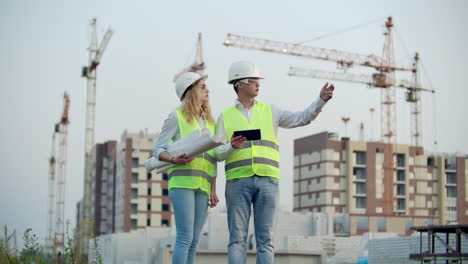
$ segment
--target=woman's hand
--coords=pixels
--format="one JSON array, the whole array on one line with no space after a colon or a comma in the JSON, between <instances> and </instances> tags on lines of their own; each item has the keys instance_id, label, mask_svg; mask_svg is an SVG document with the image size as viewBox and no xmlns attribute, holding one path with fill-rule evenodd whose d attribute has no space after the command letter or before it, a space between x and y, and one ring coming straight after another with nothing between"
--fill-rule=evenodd
<instances>
[{"instance_id":1,"label":"woman's hand","mask_svg":"<svg viewBox=\"0 0 468 264\"><path fill-rule=\"evenodd\" d=\"M210 197L209 196L208 206L211 208L215 207L218 204L219 200L216 193L216 190L211 190Z\"/></svg>"},{"instance_id":2,"label":"woman's hand","mask_svg":"<svg viewBox=\"0 0 468 264\"><path fill-rule=\"evenodd\" d=\"M182 154L175 157L172 157L170 162L174 164L181 165L185 165L190 162L194 160L194 158L190 158L185 155L187 154Z\"/></svg>"},{"instance_id":3,"label":"woman's hand","mask_svg":"<svg viewBox=\"0 0 468 264\"><path fill-rule=\"evenodd\" d=\"M247 139L246 137L239 135L240 136L232 137L230 142L232 147L235 149L239 149L241 146Z\"/></svg>"}]
</instances>

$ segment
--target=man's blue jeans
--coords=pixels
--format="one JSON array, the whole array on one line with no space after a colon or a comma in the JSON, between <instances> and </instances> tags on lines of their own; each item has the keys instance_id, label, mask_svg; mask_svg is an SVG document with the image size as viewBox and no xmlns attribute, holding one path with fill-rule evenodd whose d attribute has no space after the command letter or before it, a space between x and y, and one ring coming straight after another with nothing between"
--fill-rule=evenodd
<instances>
[{"instance_id":1,"label":"man's blue jeans","mask_svg":"<svg viewBox=\"0 0 468 264\"><path fill-rule=\"evenodd\" d=\"M228 259L230 264L241 264L246 263L247 238L249 222L251 211L251 206L253 205L255 235L257 252L256 259L256 264L267 264L274 263L274 257L273 234L276 218L279 195L279 191L278 180L271 177L254 175L250 177L227 180L225 192L229 233L230 233L228 248Z\"/></svg>"},{"instance_id":2,"label":"man's blue jeans","mask_svg":"<svg viewBox=\"0 0 468 264\"><path fill-rule=\"evenodd\" d=\"M205 222L207 215L208 197L207 193L199 189L194 189L174 188L169 190L169 196L171 200L174 211L174 215L176 224L176 243L173 251L172 262L174 264L193 264L195 258L197 245L199 241L201 231Z\"/></svg>"}]
</instances>

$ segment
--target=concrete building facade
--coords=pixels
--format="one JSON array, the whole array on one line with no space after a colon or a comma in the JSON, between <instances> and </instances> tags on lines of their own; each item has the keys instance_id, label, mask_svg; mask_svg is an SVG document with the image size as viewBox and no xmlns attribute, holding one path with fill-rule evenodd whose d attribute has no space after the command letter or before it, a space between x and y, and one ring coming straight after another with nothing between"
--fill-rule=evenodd
<instances>
[{"instance_id":1,"label":"concrete building facade","mask_svg":"<svg viewBox=\"0 0 468 264\"><path fill-rule=\"evenodd\" d=\"M144 161L152 155L152 150L158 135L141 131L138 133L130 133L124 131L117 146L116 157L116 198L115 207L116 211L115 226L115 232L128 232L149 227L157 227L170 226L172 212L170 200L168 194L168 179L166 174L157 174L154 172L147 172L144 166Z\"/></svg>"},{"instance_id":2,"label":"concrete building facade","mask_svg":"<svg viewBox=\"0 0 468 264\"><path fill-rule=\"evenodd\" d=\"M353 235L368 232L394 232L403 235L411 233L409 227L433 224L468 223L468 173L467 169L468 158L458 155L425 155L423 148L398 144L391 145L379 142L352 141L347 138L339 139L335 133L324 132L295 140L294 147L294 211L322 212L340 215L349 215L349 229L345 232Z\"/></svg>"},{"instance_id":3,"label":"concrete building facade","mask_svg":"<svg viewBox=\"0 0 468 264\"><path fill-rule=\"evenodd\" d=\"M94 159L93 168L93 181L92 208L94 223L94 234L97 235L115 233L115 203L116 163L116 149L117 141L108 141L100 144L96 144L93 150Z\"/></svg>"}]
</instances>

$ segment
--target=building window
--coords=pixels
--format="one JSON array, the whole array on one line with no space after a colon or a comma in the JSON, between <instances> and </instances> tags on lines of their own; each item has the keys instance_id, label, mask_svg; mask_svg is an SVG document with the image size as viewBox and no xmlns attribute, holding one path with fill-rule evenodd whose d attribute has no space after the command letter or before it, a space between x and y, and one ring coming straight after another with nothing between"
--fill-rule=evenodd
<instances>
[{"instance_id":1,"label":"building window","mask_svg":"<svg viewBox=\"0 0 468 264\"><path fill-rule=\"evenodd\" d=\"M366 183L362 183L358 182L357 184L356 182L356 194L364 194L365 196L366 192Z\"/></svg>"},{"instance_id":2,"label":"building window","mask_svg":"<svg viewBox=\"0 0 468 264\"><path fill-rule=\"evenodd\" d=\"M404 196L406 195L405 190L405 185L403 184L398 184L397 187L397 195L400 196Z\"/></svg>"},{"instance_id":3,"label":"building window","mask_svg":"<svg viewBox=\"0 0 468 264\"><path fill-rule=\"evenodd\" d=\"M446 183L449 184L455 184L457 183L456 174L455 172L449 172L451 173L446 173Z\"/></svg>"},{"instance_id":4,"label":"building window","mask_svg":"<svg viewBox=\"0 0 468 264\"><path fill-rule=\"evenodd\" d=\"M147 194L150 195L152 194L152 189L150 188L148 188L148 190Z\"/></svg>"},{"instance_id":5,"label":"building window","mask_svg":"<svg viewBox=\"0 0 468 264\"><path fill-rule=\"evenodd\" d=\"M366 169L364 168L353 168L353 173L356 177L356 179L363 180L367 179L366 178Z\"/></svg>"},{"instance_id":6,"label":"building window","mask_svg":"<svg viewBox=\"0 0 468 264\"><path fill-rule=\"evenodd\" d=\"M364 197L358 197L354 198L356 199L356 209L366 209L366 198Z\"/></svg>"},{"instance_id":7,"label":"building window","mask_svg":"<svg viewBox=\"0 0 468 264\"><path fill-rule=\"evenodd\" d=\"M138 183L138 173L132 173L132 182L133 184Z\"/></svg>"},{"instance_id":8,"label":"building window","mask_svg":"<svg viewBox=\"0 0 468 264\"><path fill-rule=\"evenodd\" d=\"M147 219L147 226L151 226L151 220L149 219Z\"/></svg>"},{"instance_id":9,"label":"building window","mask_svg":"<svg viewBox=\"0 0 468 264\"><path fill-rule=\"evenodd\" d=\"M164 226L168 226L169 225L169 221L165 219L162 219L161 221L161 225Z\"/></svg>"},{"instance_id":10,"label":"building window","mask_svg":"<svg viewBox=\"0 0 468 264\"><path fill-rule=\"evenodd\" d=\"M132 230L136 230L137 228L137 220L135 219L131 219L131 228Z\"/></svg>"},{"instance_id":11,"label":"building window","mask_svg":"<svg viewBox=\"0 0 468 264\"><path fill-rule=\"evenodd\" d=\"M397 154L397 167L405 167L405 155L403 154Z\"/></svg>"},{"instance_id":12,"label":"building window","mask_svg":"<svg viewBox=\"0 0 468 264\"><path fill-rule=\"evenodd\" d=\"M397 199L397 210L401 211L405 211L406 210L405 203L405 199Z\"/></svg>"},{"instance_id":13,"label":"building window","mask_svg":"<svg viewBox=\"0 0 468 264\"><path fill-rule=\"evenodd\" d=\"M427 159L427 166L434 166L434 158L430 157L428 158Z\"/></svg>"},{"instance_id":14,"label":"building window","mask_svg":"<svg viewBox=\"0 0 468 264\"><path fill-rule=\"evenodd\" d=\"M405 182L405 171L403 170L397 170L397 181L400 182Z\"/></svg>"},{"instance_id":15,"label":"building window","mask_svg":"<svg viewBox=\"0 0 468 264\"><path fill-rule=\"evenodd\" d=\"M447 198L456 199L457 195L457 192L456 187L446 187L447 193Z\"/></svg>"},{"instance_id":16,"label":"building window","mask_svg":"<svg viewBox=\"0 0 468 264\"><path fill-rule=\"evenodd\" d=\"M165 180L168 180L168 176L167 173L163 173L162 177L164 181Z\"/></svg>"},{"instance_id":17,"label":"building window","mask_svg":"<svg viewBox=\"0 0 468 264\"><path fill-rule=\"evenodd\" d=\"M131 191L131 198L133 199L137 199L138 197L138 189L136 188L132 188Z\"/></svg>"},{"instance_id":18,"label":"building window","mask_svg":"<svg viewBox=\"0 0 468 264\"><path fill-rule=\"evenodd\" d=\"M162 211L169 211L169 205L167 204L162 204Z\"/></svg>"},{"instance_id":19,"label":"building window","mask_svg":"<svg viewBox=\"0 0 468 264\"><path fill-rule=\"evenodd\" d=\"M162 192L163 196L167 196L168 194L168 189L163 189Z\"/></svg>"},{"instance_id":20,"label":"building window","mask_svg":"<svg viewBox=\"0 0 468 264\"><path fill-rule=\"evenodd\" d=\"M131 214L137 214L137 210L138 208L137 204L131 204Z\"/></svg>"},{"instance_id":21,"label":"building window","mask_svg":"<svg viewBox=\"0 0 468 264\"><path fill-rule=\"evenodd\" d=\"M139 166L139 159L137 158L132 158L132 168L138 168Z\"/></svg>"},{"instance_id":22,"label":"building window","mask_svg":"<svg viewBox=\"0 0 468 264\"><path fill-rule=\"evenodd\" d=\"M153 173L149 172L147 174L147 179L150 180L152 179L152 174Z\"/></svg>"},{"instance_id":23,"label":"building window","mask_svg":"<svg viewBox=\"0 0 468 264\"><path fill-rule=\"evenodd\" d=\"M366 165L366 152L358 151L355 152L356 156L356 165Z\"/></svg>"},{"instance_id":24,"label":"building window","mask_svg":"<svg viewBox=\"0 0 468 264\"><path fill-rule=\"evenodd\" d=\"M150 211L151 211L151 204L147 204L147 210Z\"/></svg>"}]
</instances>

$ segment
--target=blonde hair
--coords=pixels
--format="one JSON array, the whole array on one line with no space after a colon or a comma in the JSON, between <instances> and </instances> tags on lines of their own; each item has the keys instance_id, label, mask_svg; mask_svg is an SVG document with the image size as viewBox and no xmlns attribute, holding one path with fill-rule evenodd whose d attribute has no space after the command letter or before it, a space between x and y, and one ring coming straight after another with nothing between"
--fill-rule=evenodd
<instances>
[{"instance_id":1,"label":"blonde hair","mask_svg":"<svg viewBox=\"0 0 468 264\"><path fill-rule=\"evenodd\" d=\"M199 80L186 90L185 94L183 98L181 106L178 108L182 109L189 123L192 123L192 121L197 119L202 113L207 121L214 123L214 120L212 116L211 109L208 102L204 102L204 103L200 105L200 98L201 80Z\"/></svg>"}]
</instances>

